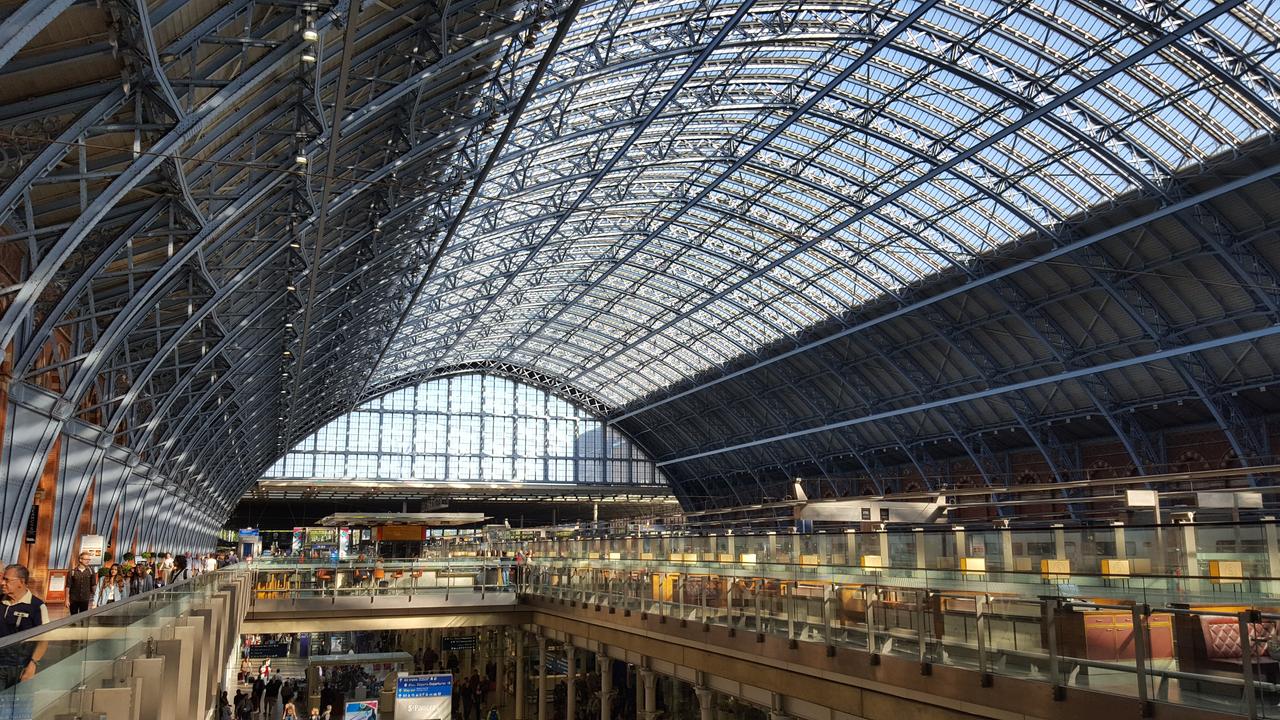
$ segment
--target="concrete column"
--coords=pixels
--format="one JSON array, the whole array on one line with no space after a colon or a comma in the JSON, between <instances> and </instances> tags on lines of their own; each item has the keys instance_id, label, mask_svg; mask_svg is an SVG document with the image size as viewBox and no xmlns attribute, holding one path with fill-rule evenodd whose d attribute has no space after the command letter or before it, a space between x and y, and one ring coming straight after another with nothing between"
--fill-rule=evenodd
<instances>
[{"instance_id":1,"label":"concrete column","mask_svg":"<svg viewBox=\"0 0 1280 720\"><path fill-rule=\"evenodd\" d=\"M1062 560L1067 559L1065 545L1065 530L1061 524L1055 524L1051 526L1052 528L1052 534L1055 551L1055 559Z\"/></svg>"},{"instance_id":2,"label":"concrete column","mask_svg":"<svg viewBox=\"0 0 1280 720\"><path fill-rule=\"evenodd\" d=\"M537 720L547 720L547 705L548 693L546 669L547 659L547 640L545 636L539 635L537 640L538 646L538 681Z\"/></svg>"},{"instance_id":3,"label":"concrete column","mask_svg":"<svg viewBox=\"0 0 1280 720\"><path fill-rule=\"evenodd\" d=\"M567 637L565 642L566 670L566 720L576 720L576 688L577 660L576 649L572 643L572 637Z\"/></svg>"},{"instance_id":4,"label":"concrete column","mask_svg":"<svg viewBox=\"0 0 1280 720\"><path fill-rule=\"evenodd\" d=\"M1195 526L1189 523L1179 525L1179 530L1182 537L1182 547L1183 551L1181 569L1185 576L1191 577L1200 575L1197 553L1198 549Z\"/></svg>"},{"instance_id":5,"label":"concrete column","mask_svg":"<svg viewBox=\"0 0 1280 720\"><path fill-rule=\"evenodd\" d=\"M657 676L655 672L647 668L639 668L638 673L639 686L642 692L642 701L639 713L640 720L653 720L656 716L656 684Z\"/></svg>"},{"instance_id":6,"label":"concrete column","mask_svg":"<svg viewBox=\"0 0 1280 720\"><path fill-rule=\"evenodd\" d=\"M1269 576L1275 578L1280 577L1280 532L1275 524L1268 522L1262 525L1268 561ZM1270 593L1275 595L1280 587L1280 582L1273 581L1268 584ZM1272 520L1272 517L1263 517L1264 521Z\"/></svg>"},{"instance_id":7,"label":"concrete column","mask_svg":"<svg viewBox=\"0 0 1280 720\"><path fill-rule=\"evenodd\" d=\"M890 549L889 536L887 532L882 529L877 531L881 561L884 567L891 567L890 556Z\"/></svg>"},{"instance_id":8,"label":"concrete column","mask_svg":"<svg viewBox=\"0 0 1280 720\"><path fill-rule=\"evenodd\" d=\"M515 720L526 720L526 678L525 655L525 631L521 628L515 628L515 644L514 715Z\"/></svg>"},{"instance_id":9,"label":"concrete column","mask_svg":"<svg viewBox=\"0 0 1280 720\"><path fill-rule=\"evenodd\" d=\"M1115 554L1116 559L1127 559L1125 527L1120 524L1113 525L1114 541L1116 547Z\"/></svg>"},{"instance_id":10,"label":"concrete column","mask_svg":"<svg viewBox=\"0 0 1280 720\"><path fill-rule=\"evenodd\" d=\"M930 564L927 554L925 535L923 528L913 528L912 531L915 547L915 565L917 569L924 569L929 568ZM887 551L882 557L885 566L891 565ZM888 538L888 533L881 533L882 538Z\"/></svg>"},{"instance_id":11,"label":"concrete column","mask_svg":"<svg viewBox=\"0 0 1280 720\"><path fill-rule=\"evenodd\" d=\"M783 711L784 703L784 697L777 693L772 693L772 709L769 715L769 720L792 720L792 718Z\"/></svg>"},{"instance_id":12,"label":"concrete column","mask_svg":"<svg viewBox=\"0 0 1280 720\"><path fill-rule=\"evenodd\" d=\"M496 668L494 700L494 704L500 707L504 704L502 699L505 695L506 663L507 655L506 648L509 629L505 626L498 629L496 637Z\"/></svg>"},{"instance_id":13,"label":"concrete column","mask_svg":"<svg viewBox=\"0 0 1280 720\"><path fill-rule=\"evenodd\" d=\"M603 647L597 658L597 663L601 676L600 703L600 720L613 720L610 713L611 703L614 692L612 684L612 661Z\"/></svg>"},{"instance_id":14,"label":"concrete column","mask_svg":"<svg viewBox=\"0 0 1280 720\"><path fill-rule=\"evenodd\" d=\"M699 707L699 716L700 720L713 720L713 691L709 687L701 686L695 686L694 690Z\"/></svg>"}]
</instances>

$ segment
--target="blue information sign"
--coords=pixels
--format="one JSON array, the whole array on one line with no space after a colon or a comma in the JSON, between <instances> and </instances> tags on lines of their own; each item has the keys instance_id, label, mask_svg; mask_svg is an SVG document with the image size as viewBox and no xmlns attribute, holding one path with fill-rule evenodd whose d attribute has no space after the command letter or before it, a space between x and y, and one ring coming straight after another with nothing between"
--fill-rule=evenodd
<instances>
[{"instance_id":1,"label":"blue information sign","mask_svg":"<svg viewBox=\"0 0 1280 720\"><path fill-rule=\"evenodd\" d=\"M440 674L402 676L396 679L395 716L398 720L448 720L452 713L452 674Z\"/></svg>"},{"instance_id":2,"label":"blue information sign","mask_svg":"<svg viewBox=\"0 0 1280 720\"><path fill-rule=\"evenodd\" d=\"M396 693L396 698L407 698L447 697L452 695L452 676L448 674L425 675L405 676L397 678Z\"/></svg>"}]
</instances>

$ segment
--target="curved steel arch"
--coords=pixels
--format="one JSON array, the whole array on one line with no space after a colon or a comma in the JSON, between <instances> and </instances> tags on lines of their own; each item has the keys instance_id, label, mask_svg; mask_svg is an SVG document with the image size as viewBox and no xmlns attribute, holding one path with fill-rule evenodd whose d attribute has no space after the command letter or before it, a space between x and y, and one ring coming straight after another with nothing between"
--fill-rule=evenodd
<instances>
[{"instance_id":1,"label":"curved steel arch","mask_svg":"<svg viewBox=\"0 0 1280 720\"><path fill-rule=\"evenodd\" d=\"M1221 199L1191 203L1146 227L1179 252L1167 268L1120 260L1105 244L1082 243L1043 266L1004 271L1041 237L1070 247L1102 210L1142 199L1173 207L1200 191L1188 168L1224 150L1272 157L1258 136L1280 130L1275 17L1236 0L1191 17L1188 8L1157 2L1130 9L1111 0L987 5L960 0L802 5L783 0L709 0L695 8L598 2L585 6L506 147L496 147L489 127L513 109L563 7L487 0L450 3L448 19L423 6L395 1L358 11L342 2L308 19L299 8L256 15L241 1L189 18L170 5L108 0L122 49L104 74L67 83L50 70L30 101L0 93L0 128L25 135L11 183L0 188L0 235L21 258L0 331L16 356L15 379L60 388L40 441L48 449L68 417L101 424L105 436L139 449L169 484L211 490L226 504L250 472L315 419L358 403L375 390L458 367L516 368L607 403L611 414L676 454L713 447L712 433L738 437L751 425L724 413L735 398L719 390L785 392L761 416L782 427L810 417L901 401L872 391L868 379L843 377L835 345L808 347L826 332L855 349L857 317L943 294L911 312L908 354L939 348L968 363L929 388L909 379L920 401L1001 378L1070 371L1103 355L1193 341L1216 329L1184 318L1171 298L1206 294L1227 308L1215 322L1243 329L1278 319L1277 271ZM1014 423L1058 475L1074 470L1042 412L1096 412L1140 471L1158 463L1126 408L1136 399L1109 376L1073 379L1073 409L1046 406L1035 392L1014 392L1009 412L946 419L952 441L981 468L987 451L964 452L981 422ZM1173 391L1202 409L1243 461L1266 450L1251 401L1231 399L1277 363L1265 353L1247 373L1207 353L1172 361L1182 384ZM888 441L925 480L939 462L905 423L814 442L798 441L732 460L734 469L760 481L798 463L832 474L837 451L869 475L883 472L868 446ZM58 23L63 2L28 0L0 33L0 83L40 65L39 29ZM812 386L801 368L752 376L794 349L837 380ZM1081 336L1060 314L1068 306L1134 337ZM1085 278L1079 299L1036 293L1030 278ZM710 427L663 407L699 385ZM498 159L476 205L459 218L459 202L490 152ZM1023 331L1021 360L1001 357L994 336L1005 324ZM329 38L311 65L296 30L305 21ZM459 239L427 275L443 229L457 222ZM1173 278L1198 262L1229 288ZM980 288L981 316L950 291L957 281ZM57 57L107 59L93 45ZM701 462L709 474L703 492L730 477ZM412 288L425 287L421 307L406 302ZM1115 309L1090 308L1095 293ZM1139 382L1156 385L1154 363ZM336 17L355 18L338 34Z\"/></svg>"}]
</instances>

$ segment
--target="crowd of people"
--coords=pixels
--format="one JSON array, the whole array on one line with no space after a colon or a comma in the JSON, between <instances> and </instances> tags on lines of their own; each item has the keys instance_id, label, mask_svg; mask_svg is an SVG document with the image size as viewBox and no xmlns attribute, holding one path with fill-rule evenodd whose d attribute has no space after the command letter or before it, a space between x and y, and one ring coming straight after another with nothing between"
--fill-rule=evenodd
<instances>
[{"instance_id":1,"label":"crowd of people","mask_svg":"<svg viewBox=\"0 0 1280 720\"><path fill-rule=\"evenodd\" d=\"M68 613L72 615L124 600L160 587L181 582L201 573L210 572L239 561L233 552L223 552L193 557L189 554L126 554L121 562L107 562L97 568L91 565L93 556L88 551L78 554L76 564L66 573L65 602ZM31 591L29 570L22 564L12 564L5 567L0 586L0 639L43 625L49 621L49 606ZM44 659L48 643L29 642L10 646L0 651L0 690L7 689L34 676Z\"/></svg>"},{"instance_id":2,"label":"crowd of people","mask_svg":"<svg viewBox=\"0 0 1280 720\"><path fill-rule=\"evenodd\" d=\"M125 554L121 562L107 561L97 568L91 567L92 555L83 551L78 557L77 564L68 571L66 589L66 606L70 615L115 602L161 587L183 581L203 573L214 571L239 561L234 552L223 552L200 555L166 553L153 555L149 553L136 556L130 553Z\"/></svg>"},{"instance_id":3,"label":"crowd of people","mask_svg":"<svg viewBox=\"0 0 1280 720\"><path fill-rule=\"evenodd\" d=\"M269 660L261 664L256 671L243 669L250 666L248 658L242 658L241 680L248 688L237 689L233 699L227 699L225 691L220 700L218 720L340 720L347 699L377 698L382 691L384 682L361 665L335 666L325 668L318 706L310 706L306 694L306 681L300 678L285 678L273 669Z\"/></svg>"},{"instance_id":4,"label":"crowd of people","mask_svg":"<svg viewBox=\"0 0 1280 720\"><path fill-rule=\"evenodd\" d=\"M269 662L254 680L248 691L238 688L233 700L228 700L224 690L219 700L219 720L301 720L300 707L305 707L305 682L299 679L284 679L279 674L271 675ZM332 704L323 711L319 708L310 708L309 718L321 718L325 720L336 720Z\"/></svg>"}]
</instances>

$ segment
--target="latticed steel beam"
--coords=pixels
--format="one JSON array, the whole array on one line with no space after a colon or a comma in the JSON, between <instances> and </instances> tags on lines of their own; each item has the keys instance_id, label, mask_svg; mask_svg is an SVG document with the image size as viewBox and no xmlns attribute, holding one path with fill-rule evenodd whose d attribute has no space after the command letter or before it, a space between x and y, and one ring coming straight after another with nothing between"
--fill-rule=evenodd
<instances>
[{"instance_id":1,"label":"latticed steel beam","mask_svg":"<svg viewBox=\"0 0 1280 720\"><path fill-rule=\"evenodd\" d=\"M889 418L1002 395L1040 386L1055 384L1129 367L1148 364L1241 343L1246 343L1280 335L1280 326L1274 326L1136 356L1091 367L1072 370L985 390L930 401L911 406L892 409L857 418L804 429L681 457L660 461L659 466L671 465L789 439L882 420Z\"/></svg>"}]
</instances>

